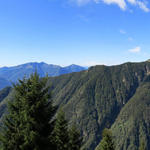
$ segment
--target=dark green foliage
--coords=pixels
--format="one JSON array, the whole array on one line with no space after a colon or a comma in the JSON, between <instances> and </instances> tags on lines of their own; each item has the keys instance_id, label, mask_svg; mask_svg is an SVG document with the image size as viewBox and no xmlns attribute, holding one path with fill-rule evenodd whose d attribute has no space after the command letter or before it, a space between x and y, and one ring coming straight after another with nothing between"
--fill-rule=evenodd
<instances>
[{"instance_id":1,"label":"dark green foliage","mask_svg":"<svg viewBox=\"0 0 150 150\"><path fill-rule=\"evenodd\" d=\"M146 79L139 87L134 95L130 100L124 107L121 111L115 122L112 127L113 134L115 137L116 148L117 150L121 149L126 150L137 150L139 149L139 145L142 146L143 144L140 142L144 141L144 144L148 149L150 146L150 82ZM140 140L143 139L142 141Z\"/></svg>"},{"instance_id":2,"label":"dark green foliage","mask_svg":"<svg viewBox=\"0 0 150 150\"><path fill-rule=\"evenodd\" d=\"M63 111L62 110L58 112L54 128L53 135L53 143L57 144L56 145L56 149L59 150L67 150L68 146L69 137L68 134L68 124L65 118L65 115Z\"/></svg>"},{"instance_id":3,"label":"dark green foliage","mask_svg":"<svg viewBox=\"0 0 150 150\"><path fill-rule=\"evenodd\" d=\"M114 150L114 144L111 131L108 129L104 129L102 135L102 139L98 146L97 146L96 150Z\"/></svg>"},{"instance_id":4,"label":"dark green foliage","mask_svg":"<svg viewBox=\"0 0 150 150\"><path fill-rule=\"evenodd\" d=\"M8 95L11 91L12 88L11 87L7 87L3 89L0 91L0 123L1 125L1 120L3 115L6 111L6 100L4 100Z\"/></svg>"},{"instance_id":5,"label":"dark green foliage","mask_svg":"<svg viewBox=\"0 0 150 150\"><path fill-rule=\"evenodd\" d=\"M146 146L144 141L141 141L140 145L139 150L146 150Z\"/></svg>"},{"instance_id":6,"label":"dark green foliage","mask_svg":"<svg viewBox=\"0 0 150 150\"><path fill-rule=\"evenodd\" d=\"M30 75L32 76L28 79L29 80L25 79L22 81L20 80L15 86L14 84L15 93L12 101L9 102L8 112L10 112L5 116L3 128L1 135L1 139L2 145L3 150L47 150L50 145L50 141L49 137L52 129L51 128L50 119L53 117L54 113L54 109L49 101L50 97L49 93L48 92L48 88L44 88L47 82L47 78L44 78L40 79L36 72L35 74Z\"/></svg>"},{"instance_id":7,"label":"dark green foliage","mask_svg":"<svg viewBox=\"0 0 150 150\"><path fill-rule=\"evenodd\" d=\"M68 123L66 119L65 118L65 113L61 110L60 110L57 115L55 124L52 136L53 140L53 144L54 143L57 150L80 150L81 146L82 140L80 136L80 133L79 133L74 125L69 129L68 127Z\"/></svg>"},{"instance_id":8,"label":"dark green foliage","mask_svg":"<svg viewBox=\"0 0 150 150\"><path fill-rule=\"evenodd\" d=\"M80 150L80 149L82 145L82 137L81 139L80 134L75 125L74 125L70 128L69 133L69 147L68 145L69 149L70 150Z\"/></svg>"}]
</instances>

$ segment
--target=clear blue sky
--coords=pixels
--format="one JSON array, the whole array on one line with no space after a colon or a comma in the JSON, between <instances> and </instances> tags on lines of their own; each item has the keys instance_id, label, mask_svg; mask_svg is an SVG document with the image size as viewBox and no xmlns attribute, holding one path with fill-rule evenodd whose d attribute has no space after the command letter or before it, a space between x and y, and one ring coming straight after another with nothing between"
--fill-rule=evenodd
<instances>
[{"instance_id":1,"label":"clear blue sky","mask_svg":"<svg viewBox=\"0 0 150 150\"><path fill-rule=\"evenodd\" d=\"M11 66L28 62L39 62L43 61L50 64L66 65L73 64L86 65L105 64L109 65L122 63L128 61L143 61L150 58L150 7L148 0L141 1L143 0L0 0L0 66Z\"/></svg>"}]
</instances>

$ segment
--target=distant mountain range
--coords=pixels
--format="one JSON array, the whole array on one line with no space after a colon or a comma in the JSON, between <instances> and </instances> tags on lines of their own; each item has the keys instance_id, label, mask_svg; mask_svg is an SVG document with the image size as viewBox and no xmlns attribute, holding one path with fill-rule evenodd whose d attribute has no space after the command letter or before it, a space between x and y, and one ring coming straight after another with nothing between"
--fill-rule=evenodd
<instances>
[{"instance_id":1,"label":"distant mountain range","mask_svg":"<svg viewBox=\"0 0 150 150\"><path fill-rule=\"evenodd\" d=\"M48 74L48 76L58 76L64 74L75 72L79 72L80 71L85 70L88 68L72 64L72 65L66 67L62 67L57 65L49 64L47 64L43 62L39 63L35 62L31 63L28 63L12 67L4 67L0 68L0 89L1 89L7 86L11 85L11 82L15 82L19 79L22 79L25 75L28 78L30 75L32 73L36 71L37 71L40 76L41 77L46 76L44 75Z\"/></svg>"}]
</instances>

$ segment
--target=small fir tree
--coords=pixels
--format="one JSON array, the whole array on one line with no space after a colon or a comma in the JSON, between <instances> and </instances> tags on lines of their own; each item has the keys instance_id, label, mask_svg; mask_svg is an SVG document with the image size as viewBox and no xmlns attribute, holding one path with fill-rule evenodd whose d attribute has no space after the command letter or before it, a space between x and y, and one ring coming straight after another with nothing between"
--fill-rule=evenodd
<instances>
[{"instance_id":1,"label":"small fir tree","mask_svg":"<svg viewBox=\"0 0 150 150\"><path fill-rule=\"evenodd\" d=\"M108 129L104 129L102 135L102 139L98 146L97 146L96 150L114 150L114 145L112 137L112 134L110 130Z\"/></svg>"},{"instance_id":2,"label":"small fir tree","mask_svg":"<svg viewBox=\"0 0 150 150\"><path fill-rule=\"evenodd\" d=\"M66 119L65 118L65 114L62 110L62 108L58 113L57 115L55 124L52 136L53 140L53 144L55 145L55 149L58 150L80 150L82 141L82 139L79 132L76 127L75 125L71 126L71 128L68 127L68 123Z\"/></svg>"},{"instance_id":3,"label":"small fir tree","mask_svg":"<svg viewBox=\"0 0 150 150\"><path fill-rule=\"evenodd\" d=\"M55 145L57 150L67 150L69 145L69 141L68 130L68 124L66 118L65 120L65 115L63 111L61 110L60 110L57 115L55 124L52 136L53 136L53 142Z\"/></svg>"},{"instance_id":4,"label":"small fir tree","mask_svg":"<svg viewBox=\"0 0 150 150\"><path fill-rule=\"evenodd\" d=\"M82 137L81 139L80 134L75 125L74 124L71 128L70 130L69 128L69 150L80 150L82 142Z\"/></svg>"}]
</instances>

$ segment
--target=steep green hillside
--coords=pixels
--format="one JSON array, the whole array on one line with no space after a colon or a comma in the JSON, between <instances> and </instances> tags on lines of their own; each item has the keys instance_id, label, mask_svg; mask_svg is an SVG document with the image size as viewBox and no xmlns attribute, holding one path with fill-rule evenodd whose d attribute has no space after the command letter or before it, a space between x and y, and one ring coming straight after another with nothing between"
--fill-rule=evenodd
<instances>
[{"instance_id":1,"label":"steep green hillside","mask_svg":"<svg viewBox=\"0 0 150 150\"><path fill-rule=\"evenodd\" d=\"M137 90L135 94L124 107L121 111L114 124L112 127L112 130L115 137L116 147L116 149L121 150L138 150L138 148L141 142L144 142L145 146L146 144L147 150L150 146L150 76L148 76L148 77L141 85Z\"/></svg>"},{"instance_id":2,"label":"steep green hillside","mask_svg":"<svg viewBox=\"0 0 150 150\"><path fill-rule=\"evenodd\" d=\"M147 132L144 125L140 125L140 120L137 124L137 128L133 128L132 132L127 131L124 135L124 129L128 128L133 123L135 123L136 117L127 117L127 119L123 117L123 123L121 133L118 123L121 120L119 116L121 115L123 110L129 114L130 110L128 110L131 101L137 101L139 96L136 96L138 92L135 91L142 91L147 84L150 71L150 62L144 62L142 63L128 63L116 66L110 66L112 67L104 66L96 66L89 69L81 72L68 74L57 77L50 77L49 80L48 85L52 85L50 90L53 90L52 94L54 103L64 108L64 112L65 111L70 124L76 122L83 136L84 142L83 148L90 150L94 150L97 145L101 139L101 133L104 128L113 126L112 128L116 137L122 136L120 143L119 142L119 137L117 140L120 145L117 150L131 150L126 148L122 149L125 143L121 141L127 140L127 145L133 145L129 144L131 141L130 136L134 137L134 133L138 134L140 132L134 132L139 130L138 127L142 128L145 138L149 137ZM137 108L139 111L139 115L141 112L145 107L145 105L143 109L139 109L141 103ZM148 109L143 116L149 117ZM139 142L134 142L134 147L138 146ZM148 89L146 93L143 90L145 97L148 95ZM136 115L140 118L142 116ZM149 122L147 120L147 125ZM146 121L146 118L143 119ZM120 135L123 134L124 136ZM135 110L136 106L135 104Z\"/></svg>"},{"instance_id":3,"label":"steep green hillside","mask_svg":"<svg viewBox=\"0 0 150 150\"><path fill-rule=\"evenodd\" d=\"M6 103L7 103L5 99L9 94L11 90L11 87L7 87L5 88L0 91L0 120L1 122L1 118L4 113L6 109Z\"/></svg>"},{"instance_id":4,"label":"steep green hillside","mask_svg":"<svg viewBox=\"0 0 150 150\"><path fill-rule=\"evenodd\" d=\"M101 132L104 127L110 127L114 122L120 111L128 101L134 94L138 86L149 73L150 67L150 62L144 62L142 63L127 63L122 65L109 67L105 66L98 66L92 67L87 71L82 71L82 72L65 75L59 77L51 78L49 82L53 85L53 98L56 104L60 104L64 109L66 111L67 117L72 122L76 121L79 126L84 138L85 143L84 147L90 150L94 149L97 144L101 138Z\"/></svg>"}]
</instances>

